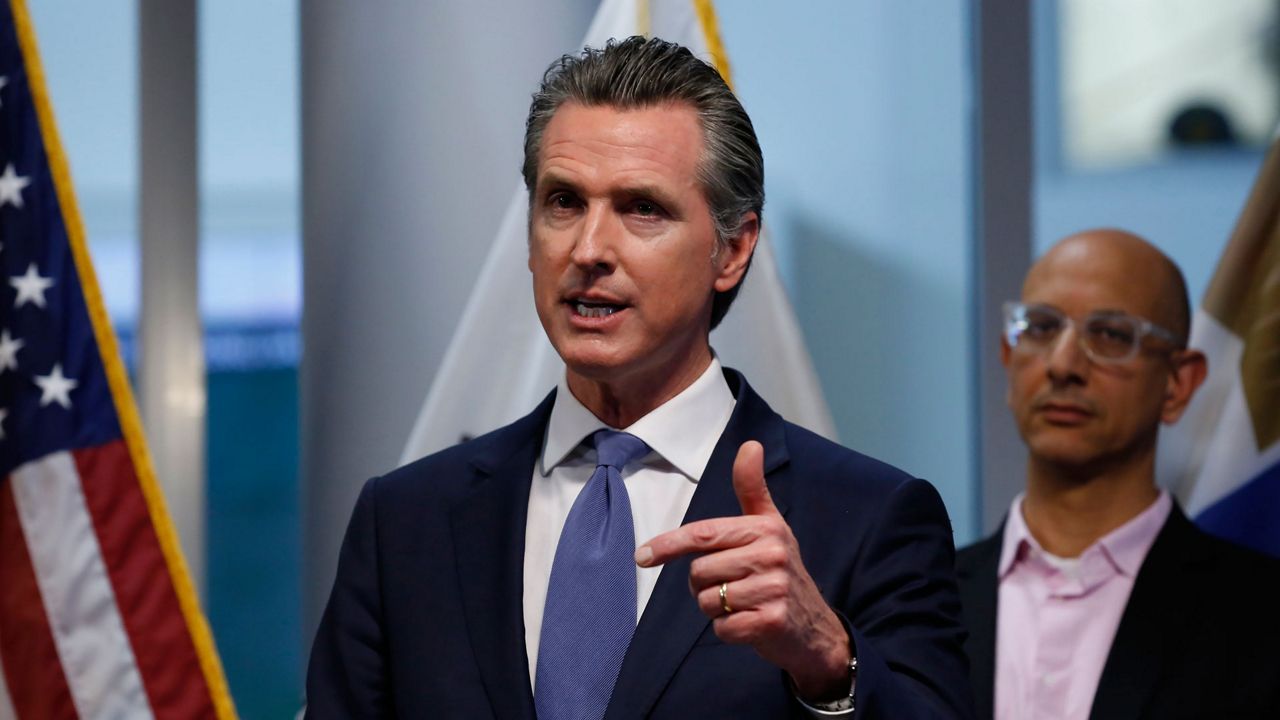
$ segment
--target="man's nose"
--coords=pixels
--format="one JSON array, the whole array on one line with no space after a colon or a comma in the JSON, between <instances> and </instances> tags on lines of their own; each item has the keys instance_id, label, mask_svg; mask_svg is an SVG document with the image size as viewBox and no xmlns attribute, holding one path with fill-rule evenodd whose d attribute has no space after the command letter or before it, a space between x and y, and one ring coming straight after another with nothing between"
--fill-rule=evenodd
<instances>
[{"instance_id":1,"label":"man's nose","mask_svg":"<svg viewBox=\"0 0 1280 720\"><path fill-rule=\"evenodd\" d=\"M1082 338L1074 324L1068 324L1047 349L1046 366L1050 379L1057 383L1082 382L1087 375L1091 362L1083 346Z\"/></svg>"},{"instance_id":2,"label":"man's nose","mask_svg":"<svg viewBox=\"0 0 1280 720\"><path fill-rule=\"evenodd\" d=\"M619 230L614 214L600 204L588 205L574 243L571 258L574 263L585 270L611 270L616 263L616 243Z\"/></svg>"}]
</instances>

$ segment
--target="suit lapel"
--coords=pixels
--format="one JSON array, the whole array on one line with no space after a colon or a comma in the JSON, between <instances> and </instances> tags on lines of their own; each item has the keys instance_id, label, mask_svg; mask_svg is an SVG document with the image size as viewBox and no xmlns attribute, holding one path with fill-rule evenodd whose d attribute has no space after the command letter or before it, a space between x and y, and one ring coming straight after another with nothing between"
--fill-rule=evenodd
<instances>
[{"instance_id":1,"label":"suit lapel","mask_svg":"<svg viewBox=\"0 0 1280 720\"><path fill-rule=\"evenodd\" d=\"M965 645L970 661L970 675L975 695L977 718L989 718L994 716L995 661L996 643L998 592L998 565L1002 547L1003 531L1002 527L993 535L962 554L957 566L957 575L964 615L969 633Z\"/></svg>"},{"instance_id":2,"label":"suit lapel","mask_svg":"<svg viewBox=\"0 0 1280 720\"><path fill-rule=\"evenodd\" d=\"M711 619L701 612L689 591L688 578L691 557L686 556L667 564L661 572L629 646L605 716L606 720L644 716L648 714ZM726 377L737 392L737 403L729 423L717 444L684 518L683 524L708 518L741 515L741 510L732 486L732 467L740 445L751 438L760 441L765 449L766 480L775 504L786 515L788 488L784 466L788 458L782 420L750 388L739 373L726 370Z\"/></svg>"},{"instance_id":3,"label":"suit lapel","mask_svg":"<svg viewBox=\"0 0 1280 720\"><path fill-rule=\"evenodd\" d=\"M1137 576L1100 679L1090 717L1094 720L1139 718L1162 673L1165 659L1181 656L1173 646L1181 635L1175 630L1189 621L1197 603L1197 572L1209 559L1193 540L1194 528L1176 504L1143 564Z\"/></svg>"},{"instance_id":4,"label":"suit lapel","mask_svg":"<svg viewBox=\"0 0 1280 720\"><path fill-rule=\"evenodd\" d=\"M530 482L554 395L554 391L536 410L479 449L473 459L472 492L453 509L451 516L460 593L467 628L484 686L496 716L506 718L535 718L535 713L529 680L523 617L523 558Z\"/></svg>"}]
</instances>

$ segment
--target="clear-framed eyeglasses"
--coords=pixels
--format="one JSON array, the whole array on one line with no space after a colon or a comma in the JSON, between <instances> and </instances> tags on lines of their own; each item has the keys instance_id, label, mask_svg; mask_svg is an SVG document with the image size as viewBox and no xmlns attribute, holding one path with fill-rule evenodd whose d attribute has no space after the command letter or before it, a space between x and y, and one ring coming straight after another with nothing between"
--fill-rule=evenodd
<instances>
[{"instance_id":1,"label":"clear-framed eyeglasses","mask_svg":"<svg viewBox=\"0 0 1280 720\"><path fill-rule=\"evenodd\" d=\"M1147 337L1158 339L1168 346L1164 350L1183 349L1183 343L1174 333L1145 319L1124 313L1103 311L1092 313L1076 321L1052 306L1011 301L1004 304L1004 329L1006 342L1014 351L1028 353L1042 353L1054 348L1063 332L1069 327L1075 328L1077 342L1091 360L1105 364L1123 363L1136 356Z\"/></svg>"}]
</instances>

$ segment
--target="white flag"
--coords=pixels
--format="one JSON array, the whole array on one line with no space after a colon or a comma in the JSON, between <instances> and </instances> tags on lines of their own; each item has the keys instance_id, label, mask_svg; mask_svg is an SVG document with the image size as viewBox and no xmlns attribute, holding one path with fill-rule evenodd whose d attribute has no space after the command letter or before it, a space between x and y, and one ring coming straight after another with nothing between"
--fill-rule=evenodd
<instances>
[{"instance_id":1,"label":"white flag","mask_svg":"<svg viewBox=\"0 0 1280 720\"><path fill-rule=\"evenodd\" d=\"M509 423L526 414L555 386L564 372L564 365L548 341L536 315L527 260L527 192L521 184L516 189L501 226L405 448L401 462L407 462ZM776 262L763 232L751 268L732 309L712 335L711 342L723 364L743 371L757 391L786 418L832 439L835 435L833 423L795 317L779 279ZM602 0L583 45L601 48L609 39L648 34L678 43L714 65L729 79L710 0Z\"/></svg>"}]
</instances>

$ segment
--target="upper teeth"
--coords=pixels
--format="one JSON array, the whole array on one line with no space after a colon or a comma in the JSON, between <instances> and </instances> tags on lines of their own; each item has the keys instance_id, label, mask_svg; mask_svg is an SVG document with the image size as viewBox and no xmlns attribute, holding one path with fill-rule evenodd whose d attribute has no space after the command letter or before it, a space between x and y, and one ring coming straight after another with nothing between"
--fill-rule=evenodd
<instances>
[{"instance_id":1,"label":"upper teeth","mask_svg":"<svg viewBox=\"0 0 1280 720\"><path fill-rule=\"evenodd\" d=\"M589 305L579 301L576 305L577 313L585 317L604 317L612 314L617 310L614 307L601 305Z\"/></svg>"}]
</instances>

